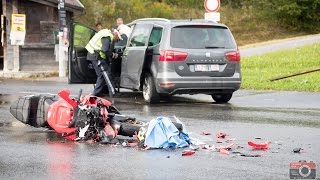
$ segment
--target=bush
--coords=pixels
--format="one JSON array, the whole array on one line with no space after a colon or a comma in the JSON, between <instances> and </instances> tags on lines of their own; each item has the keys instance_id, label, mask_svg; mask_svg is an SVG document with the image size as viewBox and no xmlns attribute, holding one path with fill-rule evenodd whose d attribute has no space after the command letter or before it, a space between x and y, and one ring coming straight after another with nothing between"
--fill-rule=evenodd
<instances>
[{"instance_id":1,"label":"bush","mask_svg":"<svg viewBox=\"0 0 320 180\"><path fill-rule=\"evenodd\" d=\"M286 27L293 29L305 31L315 32L319 32L320 30L320 0L277 0L275 4L276 8L275 9L276 16L277 16L280 23Z\"/></svg>"},{"instance_id":2,"label":"bush","mask_svg":"<svg viewBox=\"0 0 320 180\"><path fill-rule=\"evenodd\" d=\"M229 26L236 38L239 45L280 38L290 37L307 33L320 32L320 0L221 0L221 8L219 11L221 14L221 22ZM83 23L92 27L99 21L103 23L103 27L110 28L114 25L117 18L122 17L126 24L138 18L154 17L174 19L196 19L204 17L205 10L203 4L204 0L93 0L80 0L84 5L86 9L86 14L82 16L77 17L76 21Z\"/></svg>"}]
</instances>

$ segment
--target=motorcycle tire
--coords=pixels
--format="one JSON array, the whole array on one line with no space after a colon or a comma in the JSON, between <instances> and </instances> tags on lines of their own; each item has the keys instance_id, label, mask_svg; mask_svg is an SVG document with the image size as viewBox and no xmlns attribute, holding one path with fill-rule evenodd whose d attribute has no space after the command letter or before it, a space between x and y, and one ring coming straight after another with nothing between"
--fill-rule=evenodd
<instances>
[{"instance_id":1,"label":"motorcycle tire","mask_svg":"<svg viewBox=\"0 0 320 180\"><path fill-rule=\"evenodd\" d=\"M47 119L48 109L51 104L58 100L56 96L52 95L42 95L39 100L38 106L37 109L37 115L35 123L36 127L48 127Z\"/></svg>"},{"instance_id":2,"label":"motorcycle tire","mask_svg":"<svg viewBox=\"0 0 320 180\"><path fill-rule=\"evenodd\" d=\"M40 95L30 95L28 96L20 97L17 101L13 102L10 107L10 113L18 120L25 124L28 124L32 126L36 127L37 110L40 97Z\"/></svg>"}]
</instances>

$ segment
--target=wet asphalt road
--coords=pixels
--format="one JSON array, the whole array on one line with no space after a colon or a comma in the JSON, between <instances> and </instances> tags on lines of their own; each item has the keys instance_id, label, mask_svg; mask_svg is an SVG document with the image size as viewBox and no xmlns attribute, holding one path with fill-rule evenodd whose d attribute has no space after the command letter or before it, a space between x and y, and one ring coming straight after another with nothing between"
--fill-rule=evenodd
<instances>
[{"instance_id":1,"label":"wet asphalt road","mask_svg":"<svg viewBox=\"0 0 320 180\"><path fill-rule=\"evenodd\" d=\"M64 82L0 80L0 179L289 179L289 163L301 160L313 161L320 165L320 117L320 93L279 92L273 91L246 91L242 90L235 93L229 104L221 105L213 103L210 96L203 95L191 96L175 96L172 102L165 102L155 105L148 105L143 102L141 93L135 92L123 92L121 96L115 99L115 104L123 114L129 115L148 122L154 117L162 115L170 117L174 115L184 122L187 131L193 136L209 144L225 145L216 143L214 135L222 131L227 133L229 138L235 138L234 143L241 147L234 150L250 154L259 154L263 156L254 158L238 156L234 154L226 155L211 151L201 149L192 156L182 157L181 152L186 149L164 150L143 150L119 146L115 147L93 143L66 142L55 133L49 130L29 127L15 120L9 113L8 109L10 105L18 96L33 93L57 93L59 89L68 88L75 96L80 88L84 88L84 94L91 92L93 85L69 85ZM251 140L257 142L271 141L270 149L266 151L252 151L246 143ZM303 152L299 154L294 154L291 149L302 146ZM213 133L213 135L207 136L199 135L204 131ZM316 176L320 177L319 169ZM254 139L258 137L263 140Z\"/></svg>"}]
</instances>

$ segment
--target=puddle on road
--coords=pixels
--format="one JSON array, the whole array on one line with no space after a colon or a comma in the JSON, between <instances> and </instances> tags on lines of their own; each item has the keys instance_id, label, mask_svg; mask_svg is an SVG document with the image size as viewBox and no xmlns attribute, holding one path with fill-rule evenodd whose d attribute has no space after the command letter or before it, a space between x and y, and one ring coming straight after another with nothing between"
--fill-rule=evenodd
<instances>
[{"instance_id":1,"label":"puddle on road","mask_svg":"<svg viewBox=\"0 0 320 180\"><path fill-rule=\"evenodd\" d=\"M27 126L22 123L18 121L16 122L0 122L0 128L3 127L24 127Z\"/></svg>"},{"instance_id":2,"label":"puddle on road","mask_svg":"<svg viewBox=\"0 0 320 180\"><path fill-rule=\"evenodd\" d=\"M4 105L8 105L12 103L13 102L18 99L19 96L17 95L1 94L0 95L0 106Z\"/></svg>"}]
</instances>

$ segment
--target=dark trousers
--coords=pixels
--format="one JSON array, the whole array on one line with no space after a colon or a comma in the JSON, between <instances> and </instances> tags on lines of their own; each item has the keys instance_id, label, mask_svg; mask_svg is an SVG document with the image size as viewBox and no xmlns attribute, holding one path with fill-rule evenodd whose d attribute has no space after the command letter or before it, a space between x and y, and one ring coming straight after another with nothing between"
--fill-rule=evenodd
<instances>
[{"instance_id":1,"label":"dark trousers","mask_svg":"<svg viewBox=\"0 0 320 180\"><path fill-rule=\"evenodd\" d=\"M104 60L99 60L101 61L95 60L93 60L91 61L96 73L97 77L97 79L95 87L93 93L94 96L102 96L105 94L109 94L113 95L115 91L113 79L111 72L111 65ZM101 70L104 69L104 72ZM100 65L99 63L100 61ZM101 67L102 65L102 69Z\"/></svg>"}]
</instances>

